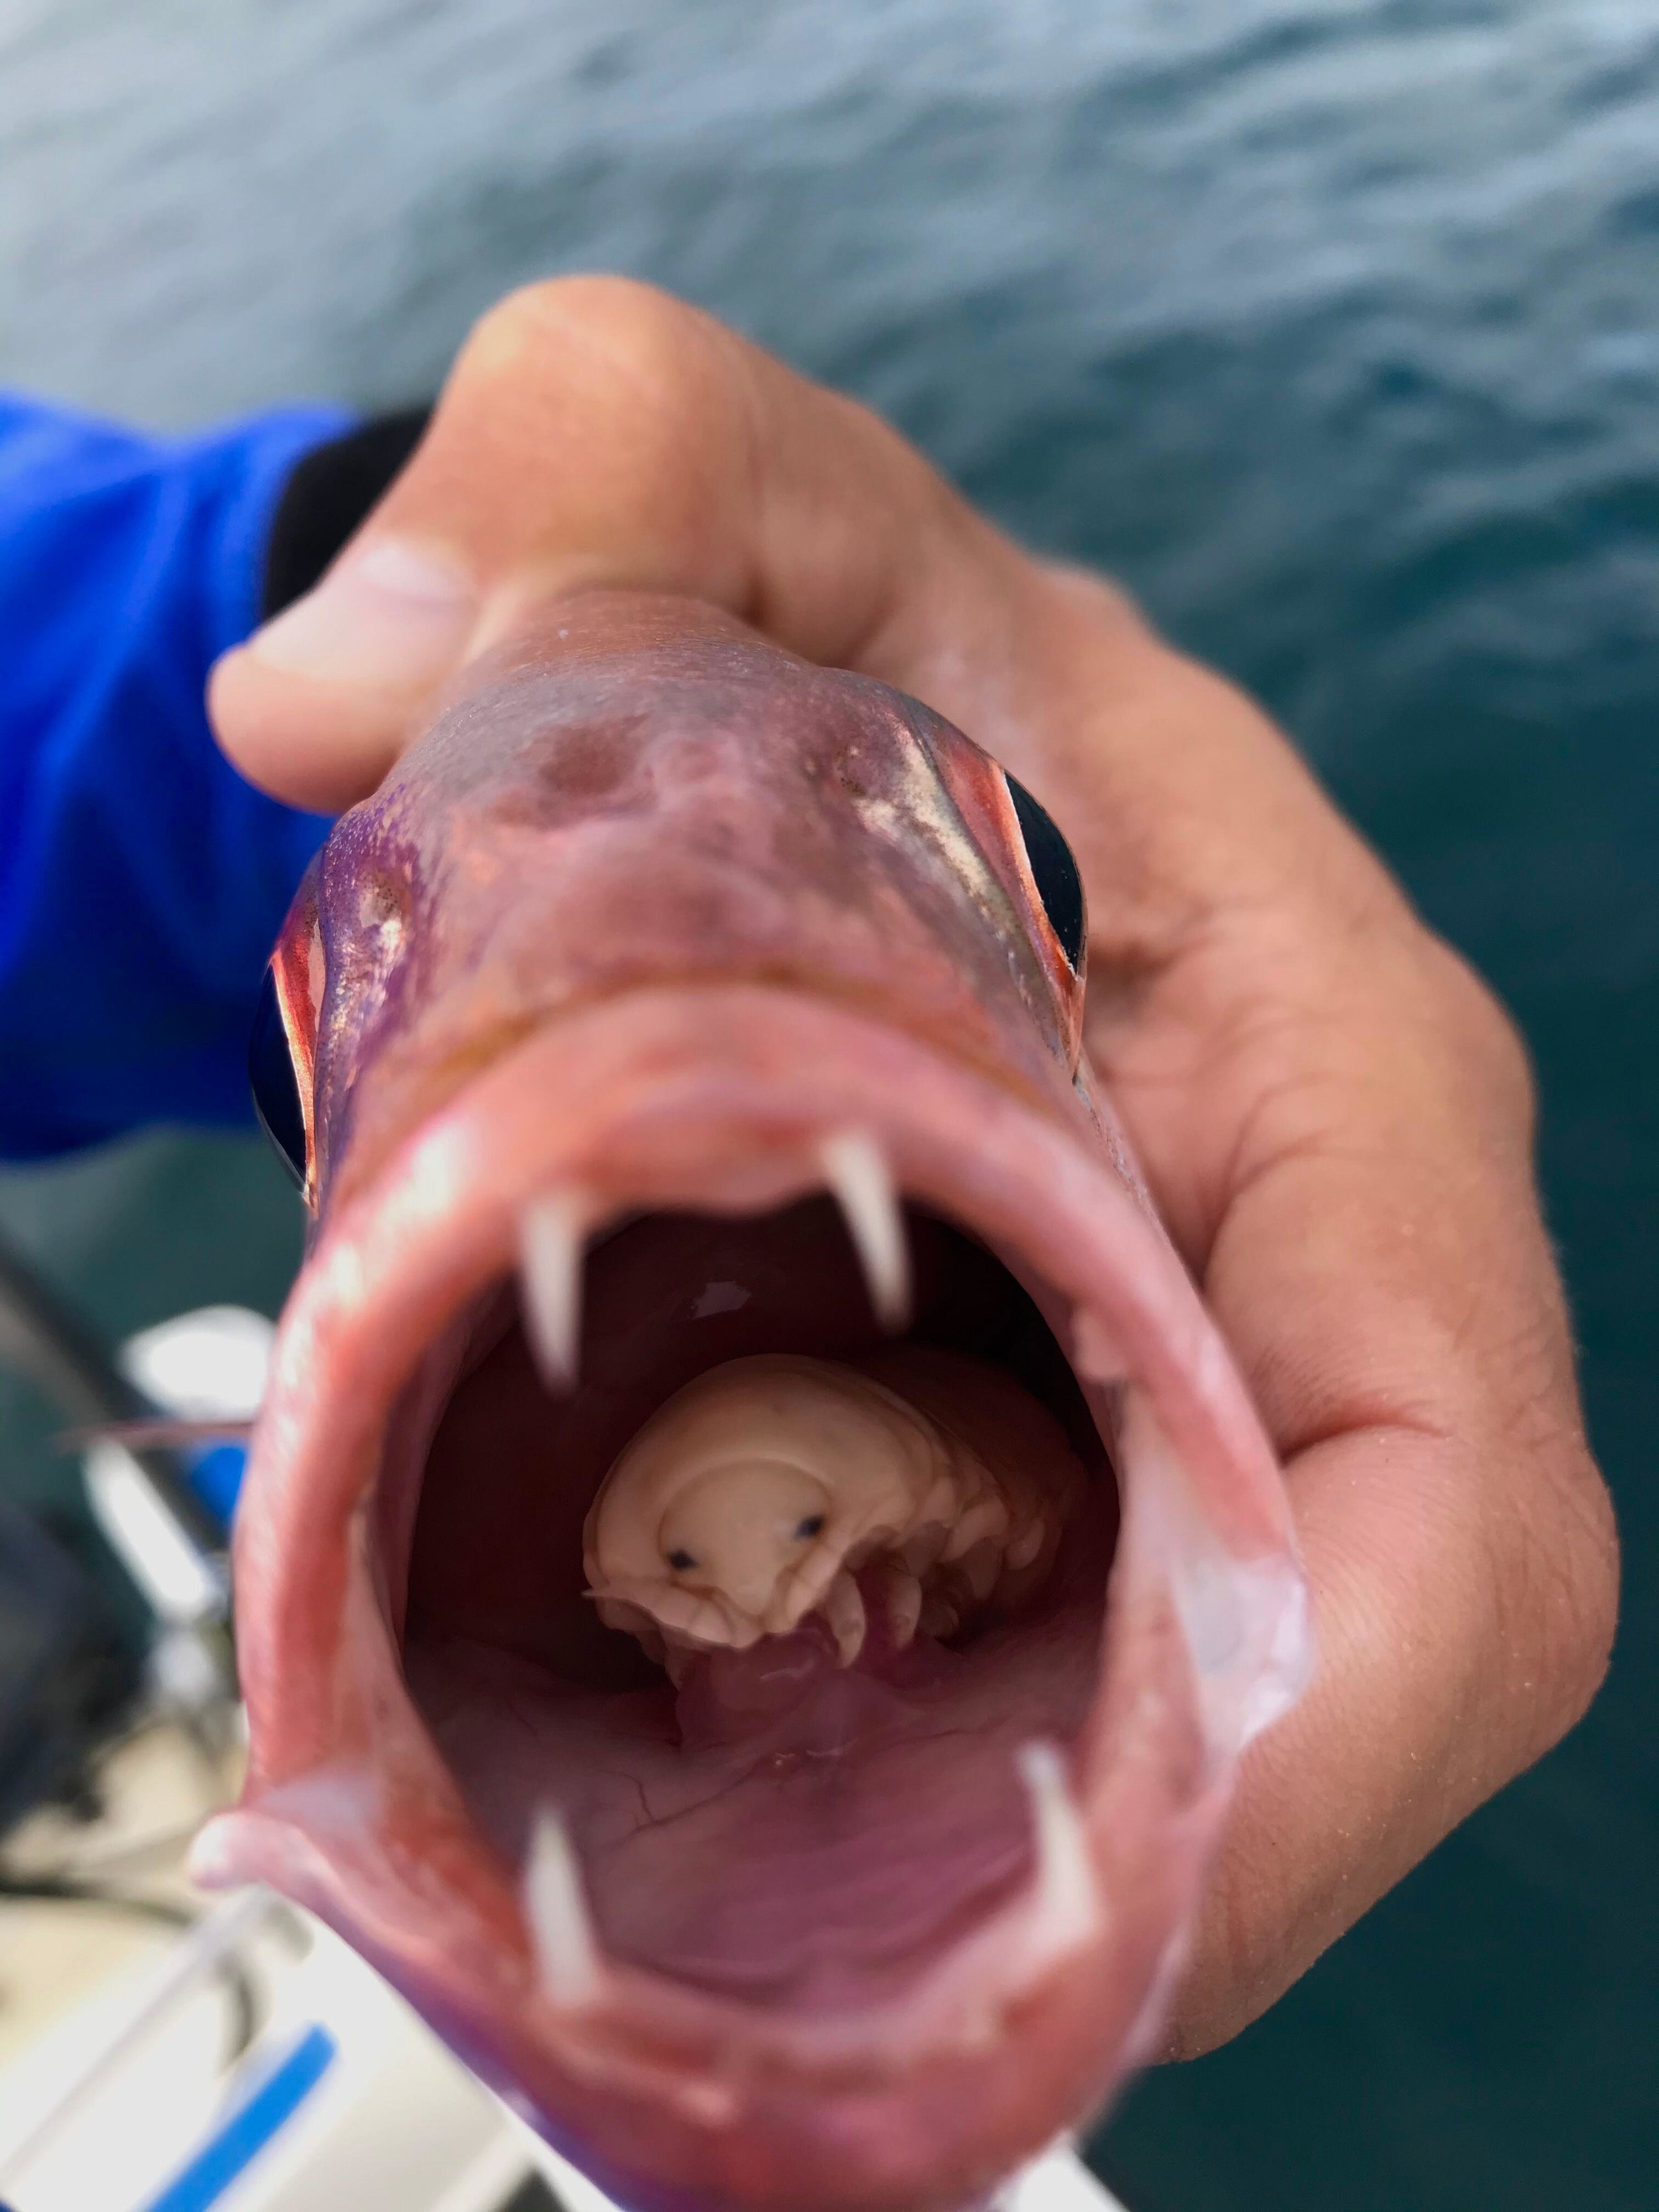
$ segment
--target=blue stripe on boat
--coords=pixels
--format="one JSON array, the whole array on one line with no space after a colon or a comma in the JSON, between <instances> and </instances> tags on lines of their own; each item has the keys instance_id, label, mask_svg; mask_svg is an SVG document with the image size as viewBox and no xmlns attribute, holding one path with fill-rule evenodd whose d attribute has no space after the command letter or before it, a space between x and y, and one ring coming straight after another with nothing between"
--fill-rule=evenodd
<instances>
[{"instance_id":1,"label":"blue stripe on boat","mask_svg":"<svg viewBox=\"0 0 1659 2212\"><path fill-rule=\"evenodd\" d=\"M207 2212L295 2112L324 2075L337 2052L334 2039L325 2028L314 2025L305 2033L283 2062L246 2096L186 2166L144 2209L144 2212Z\"/></svg>"}]
</instances>

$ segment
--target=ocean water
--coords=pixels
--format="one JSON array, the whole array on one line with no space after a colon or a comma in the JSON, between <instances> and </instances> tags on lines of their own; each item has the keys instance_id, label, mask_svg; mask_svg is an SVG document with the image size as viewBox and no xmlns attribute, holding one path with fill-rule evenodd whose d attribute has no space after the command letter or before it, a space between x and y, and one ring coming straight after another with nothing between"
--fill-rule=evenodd
<instances>
[{"instance_id":1,"label":"ocean water","mask_svg":"<svg viewBox=\"0 0 1659 2212\"><path fill-rule=\"evenodd\" d=\"M471 317L512 283L562 267L619 268L665 282L889 413L988 508L1032 541L1113 568L1175 635L1251 685L1279 714L1429 915L1491 977L1527 1029L1541 1079L1543 1181L1577 1314L1594 1436L1619 1498L1629 1561L1626 1619L1608 1691L1571 1741L1461 1831L1236 2045L1134 2089L1095 2151L1133 2212L1652 2211L1659 2203L1659 1639L1654 1251L1659 1172L1659 13L1624 0L0 0L0 376L108 410L175 425L298 394L394 402L429 391ZM276 1299L295 1249L288 1201L252 1149L162 1138L68 1170L3 1179L0 1215L114 1329L211 1295ZM41 1415L14 1391L0 1401L7 1478L46 1486Z\"/></svg>"}]
</instances>

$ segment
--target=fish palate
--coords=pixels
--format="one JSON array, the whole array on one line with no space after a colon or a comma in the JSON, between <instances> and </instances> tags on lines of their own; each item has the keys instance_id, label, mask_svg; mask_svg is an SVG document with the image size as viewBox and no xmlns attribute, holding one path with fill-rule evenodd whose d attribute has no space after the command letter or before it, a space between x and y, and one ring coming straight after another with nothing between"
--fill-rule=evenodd
<instances>
[{"instance_id":1,"label":"fish palate","mask_svg":"<svg viewBox=\"0 0 1659 2212\"><path fill-rule=\"evenodd\" d=\"M1305 1609L1278 1467L1228 1355L1160 1224L1081 1052L1085 918L1076 869L1054 825L985 753L925 707L872 680L809 665L693 602L593 591L539 611L474 668L376 793L338 822L295 903L270 971L286 1055L261 1109L287 1140L316 1218L283 1321L235 1529L235 1617L251 1740L246 1795L198 1843L203 1880L269 1881L338 1928L561 2150L637 2212L963 2212L1098 2104L1154 2044L1243 1744L1293 1698L1307 1667Z\"/></svg>"}]
</instances>

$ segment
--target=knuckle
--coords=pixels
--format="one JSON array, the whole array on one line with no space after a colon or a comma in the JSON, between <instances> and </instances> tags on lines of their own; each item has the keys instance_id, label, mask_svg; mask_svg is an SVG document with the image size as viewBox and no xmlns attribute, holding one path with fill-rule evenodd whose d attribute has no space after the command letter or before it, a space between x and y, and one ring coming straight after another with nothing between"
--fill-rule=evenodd
<instances>
[{"instance_id":1,"label":"knuckle","mask_svg":"<svg viewBox=\"0 0 1659 2212\"><path fill-rule=\"evenodd\" d=\"M564 280L550 280L521 286L496 301L476 320L460 349L455 368L458 380L479 370L489 372L518 362L528 352L538 350L548 338L553 317L551 298Z\"/></svg>"},{"instance_id":2,"label":"knuckle","mask_svg":"<svg viewBox=\"0 0 1659 2212\"><path fill-rule=\"evenodd\" d=\"M1437 937L1428 939L1439 971L1438 994L1443 1021L1458 1054L1466 1063L1479 1068L1504 1106L1530 1128L1535 1108L1535 1085L1531 1055L1520 1028L1498 996L1462 956Z\"/></svg>"},{"instance_id":3,"label":"knuckle","mask_svg":"<svg viewBox=\"0 0 1659 2212\"><path fill-rule=\"evenodd\" d=\"M1565 1574L1560 1618L1554 1634L1564 1702L1564 1725L1571 1725L1588 1706L1607 1673L1616 1631L1620 1596L1619 1545L1612 1500L1598 1469L1586 1450L1562 1504L1568 1532L1564 1547L1573 1563Z\"/></svg>"},{"instance_id":4,"label":"knuckle","mask_svg":"<svg viewBox=\"0 0 1659 2212\"><path fill-rule=\"evenodd\" d=\"M1534 1101L1535 1081L1530 1052L1518 1024L1497 997L1482 985L1474 984L1470 1013L1484 1055L1508 1096L1529 1114Z\"/></svg>"},{"instance_id":5,"label":"knuckle","mask_svg":"<svg viewBox=\"0 0 1659 2212\"><path fill-rule=\"evenodd\" d=\"M1057 601L1073 605L1087 615L1116 645L1155 647L1175 662L1180 657L1159 638L1146 614L1120 580L1098 571L1057 560L1036 562L1036 568Z\"/></svg>"},{"instance_id":6,"label":"knuckle","mask_svg":"<svg viewBox=\"0 0 1659 2212\"><path fill-rule=\"evenodd\" d=\"M659 393L676 389L686 362L706 351L711 323L702 313L652 285L624 276L566 276L532 283L507 295L478 319L461 351L461 369L546 365L556 371L567 362L574 343L603 355L610 366L636 389L642 386Z\"/></svg>"},{"instance_id":7,"label":"knuckle","mask_svg":"<svg viewBox=\"0 0 1659 2212\"><path fill-rule=\"evenodd\" d=\"M507 295L485 314L462 349L443 406L468 433L526 455L581 457L574 471L561 465L564 500L590 500L592 523L611 541L628 540L647 561L674 562L690 540L707 543L718 517L731 524L749 477L748 356L740 342L710 317L648 284L614 276L568 276L533 283ZM731 580L708 579L717 597Z\"/></svg>"},{"instance_id":8,"label":"knuckle","mask_svg":"<svg viewBox=\"0 0 1659 2212\"><path fill-rule=\"evenodd\" d=\"M737 603L748 589L752 473L749 401L753 353L714 319L652 286L619 276L558 276L526 286L498 301L474 327L458 355L430 439L428 498L446 495L473 535L481 567L546 580L550 558L562 574L578 548L587 575Z\"/></svg>"},{"instance_id":9,"label":"knuckle","mask_svg":"<svg viewBox=\"0 0 1659 2212\"><path fill-rule=\"evenodd\" d=\"M1540 1755L1575 1725L1591 1703L1607 1673L1616 1630L1620 1594L1619 1546L1611 1498L1587 1446L1577 1443L1568 1451L1533 1513L1528 1516L1502 1569L1498 1630L1510 1659L1508 1669L1512 1693L1524 1702L1532 1757Z\"/></svg>"}]
</instances>

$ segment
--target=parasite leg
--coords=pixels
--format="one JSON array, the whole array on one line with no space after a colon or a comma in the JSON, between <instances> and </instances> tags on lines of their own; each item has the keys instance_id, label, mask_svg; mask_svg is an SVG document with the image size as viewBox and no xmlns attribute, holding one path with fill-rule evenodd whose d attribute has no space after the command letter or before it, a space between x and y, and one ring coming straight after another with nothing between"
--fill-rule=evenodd
<instances>
[{"instance_id":1,"label":"parasite leg","mask_svg":"<svg viewBox=\"0 0 1659 2212\"><path fill-rule=\"evenodd\" d=\"M889 1555L874 1563L872 1578L878 1591L890 1639L898 1650L907 1649L915 1639L922 1611L922 1591L919 1580L899 1555Z\"/></svg>"},{"instance_id":2,"label":"parasite leg","mask_svg":"<svg viewBox=\"0 0 1659 2212\"><path fill-rule=\"evenodd\" d=\"M822 1609L836 1640L842 1666L846 1667L854 1664L862 1650L867 1629L867 1619L864 1602L854 1577L843 1569L836 1577L825 1595Z\"/></svg>"},{"instance_id":3,"label":"parasite leg","mask_svg":"<svg viewBox=\"0 0 1659 2212\"><path fill-rule=\"evenodd\" d=\"M920 1615L919 1626L921 1633L941 1641L954 1634L960 1626L961 1617L958 1609L943 1594L930 1594L925 1600Z\"/></svg>"}]
</instances>

